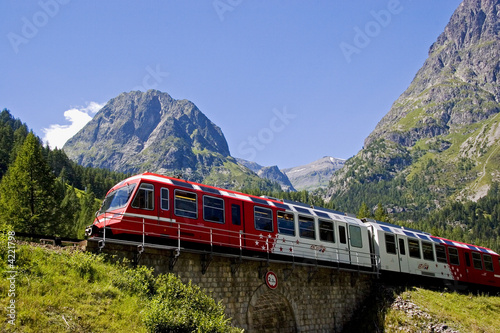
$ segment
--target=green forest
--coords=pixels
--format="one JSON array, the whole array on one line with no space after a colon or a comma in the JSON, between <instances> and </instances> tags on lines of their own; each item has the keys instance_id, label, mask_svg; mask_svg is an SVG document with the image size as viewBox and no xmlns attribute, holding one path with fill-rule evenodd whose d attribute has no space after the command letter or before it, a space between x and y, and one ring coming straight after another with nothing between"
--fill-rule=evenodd
<instances>
[{"instance_id":1,"label":"green forest","mask_svg":"<svg viewBox=\"0 0 500 333\"><path fill-rule=\"evenodd\" d=\"M94 215L106 193L111 187L129 175L103 169L84 167L69 159L63 150L44 146L40 139L20 120L14 118L8 110L3 110L0 114L0 225L3 230L8 226L17 232L83 239L85 227L93 222ZM429 232L434 235L484 246L500 252L500 191L498 183L493 183L487 195L476 202L469 201L463 202L453 201L438 209L426 209L425 196L421 196L422 206L415 209L410 220L407 212L400 214L394 212L388 213L385 207L398 203L405 197L397 183L382 181L366 184L357 184L359 196L351 198L342 198L348 201L340 204L337 197L325 202L325 190L290 192L267 192L255 188L239 189L249 194L262 195L301 202L312 205L333 209L343 209L347 207L360 218L373 218ZM368 198L362 196L362 186L378 186L380 196ZM419 196L419 184L412 184L412 194Z\"/></svg>"},{"instance_id":2,"label":"green forest","mask_svg":"<svg viewBox=\"0 0 500 333\"><path fill-rule=\"evenodd\" d=\"M112 186L128 175L101 169L83 167L70 160L61 149L51 149L43 144L39 138L20 120L13 117L9 111L4 109L0 114L0 227L4 230L8 227L13 228L16 232L83 239L85 227L92 223L94 214L98 209L101 200Z\"/></svg>"}]
</instances>

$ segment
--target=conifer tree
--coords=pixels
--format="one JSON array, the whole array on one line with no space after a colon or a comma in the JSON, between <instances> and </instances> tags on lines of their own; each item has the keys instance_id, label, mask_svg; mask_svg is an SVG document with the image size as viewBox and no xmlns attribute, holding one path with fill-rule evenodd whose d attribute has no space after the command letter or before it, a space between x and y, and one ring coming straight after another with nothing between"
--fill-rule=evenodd
<instances>
[{"instance_id":1,"label":"conifer tree","mask_svg":"<svg viewBox=\"0 0 500 333\"><path fill-rule=\"evenodd\" d=\"M389 218L387 213L385 209L383 207L381 203L378 203L377 207L374 214L374 218L379 221L385 222L389 222Z\"/></svg>"},{"instance_id":2,"label":"conifer tree","mask_svg":"<svg viewBox=\"0 0 500 333\"><path fill-rule=\"evenodd\" d=\"M371 216L371 214L370 210L365 202L363 202L358 212L357 217L361 219L362 218L367 218Z\"/></svg>"},{"instance_id":3,"label":"conifer tree","mask_svg":"<svg viewBox=\"0 0 500 333\"><path fill-rule=\"evenodd\" d=\"M54 186L54 177L42 154L42 147L36 136L31 131L27 136L19 150L14 162L8 169L0 184L0 223L11 225L15 231L42 234L50 232L54 225L56 204Z\"/></svg>"}]
</instances>

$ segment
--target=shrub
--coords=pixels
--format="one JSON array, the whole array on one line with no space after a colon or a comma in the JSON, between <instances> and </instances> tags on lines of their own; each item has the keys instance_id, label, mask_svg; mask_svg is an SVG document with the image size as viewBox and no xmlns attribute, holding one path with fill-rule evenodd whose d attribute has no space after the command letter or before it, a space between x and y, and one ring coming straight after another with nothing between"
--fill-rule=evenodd
<instances>
[{"instance_id":1,"label":"shrub","mask_svg":"<svg viewBox=\"0 0 500 333\"><path fill-rule=\"evenodd\" d=\"M164 332L180 333L187 332L240 332L240 330L230 326L229 319L225 319L224 306L205 294L199 287L191 284L192 283L184 284L176 277L172 274L168 274L159 276L156 281L156 294L146 307L144 314L144 322L149 332L153 332L157 333Z\"/></svg>"},{"instance_id":2,"label":"shrub","mask_svg":"<svg viewBox=\"0 0 500 333\"><path fill-rule=\"evenodd\" d=\"M155 292L155 278L153 274L153 268L148 268L144 266L140 266L134 269L127 269L119 275L113 276L112 281L115 286L130 293L149 298L153 296Z\"/></svg>"}]
</instances>

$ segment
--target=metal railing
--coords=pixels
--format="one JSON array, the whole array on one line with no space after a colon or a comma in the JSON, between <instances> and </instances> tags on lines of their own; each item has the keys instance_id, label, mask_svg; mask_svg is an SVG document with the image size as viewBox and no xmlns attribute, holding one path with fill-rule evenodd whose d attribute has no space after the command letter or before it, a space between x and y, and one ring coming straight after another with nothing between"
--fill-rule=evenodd
<instances>
[{"instance_id":1,"label":"metal railing","mask_svg":"<svg viewBox=\"0 0 500 333\"><path fill-rule=\"evenodd\" d=\"M98 242L98 247L101 251L107 242L134 245L138 246L138 252L142 253L146 247L166 249L175 251L175 257L179 256L181 251L198 252L213 252L220 256L238 257L253 260L260 260L326 267L352 271L361 271L378 275L380 258L373 253L358 251L351 249L346 250L338 248L338 243L332 243L306 240L299 237L280 235L275 231L271 237L269 233L246 233L241 230L235 231L220 228L225 224L213 222L205 222L209 224L213 223L214 227L183 222L179 222L174 219L136 217L130 214L105 213L99 221L103 224L102 237L94 237ZM192 245L200 245L203 249L197 249ZM232 249L235 251L221 251L225 249ZM112 235L106 234L112 229ZM127 234L128 237L119 237ZM258 257L259 252L262 256Z\"/></svg>"}]
</instances>

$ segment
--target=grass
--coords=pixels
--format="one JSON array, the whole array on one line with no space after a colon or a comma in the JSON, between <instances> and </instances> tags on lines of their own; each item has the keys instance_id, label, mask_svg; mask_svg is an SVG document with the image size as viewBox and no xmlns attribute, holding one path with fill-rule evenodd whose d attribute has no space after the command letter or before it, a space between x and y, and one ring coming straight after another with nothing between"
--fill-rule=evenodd
<instances>
[{"instance_id":1,"label":"grass","mask_svg":"<svg viewBox=\"0 0 500 333\"><path fill-rule=\"evenodd\" d=\"M20 245L16 247L16 269L18 273L15 282L15 297L8 297L9 282L3 266L4 273L0 282L0 314L1 318L7 318L6 308L11 299L15 299L16 311L15 326L3 320L0 325L0 332L62 332L66 331L91 332L121 332L126 327L129 332L146 332L146 328L142 322L140 314L144 305L144 299L117 288L112 282L113 275L120 274L120 267L103 262L103 257L81 252L73 249L49 248Z\"/></svg>"},{"instance_id":2,"label":"grass","mask_svg":"<svg viewBox=\"0 0 500 333\"><path fill-rule=\"evenodd\" d=\"M8 260L8 246L6 234L2 233L0 237L0 320L0 332L149 332L165 332L169 331L184 332L199 331L228 333L242 331L231 326L224 314L224 306L212 299L196 286L185 285L173 274L154 275L151 268L142 267L132 268L125 262L118 262L112 257L102 254L98 255L82 251L76 248L64 248L17 242L13 243L16 257L14 262ZM8 307L13 301L15 305L15 318L8 318ZM16 271L14 285L9 279L12 270Z\"/></svg>"},{"instance_id":3,"label":"grass","mask_svg":"<svg viewBox=\"0 0 500 333\"><path fill-rule=\"evenodd\" d=\"M384 325L386 328L385 332L392 332L399 331L402 327L408 332L430 332L429 326L435 325L439 327L445 325L455 330L471 333L480 332L500 332L500 296L495 296L453 293L449 292L434 291L418 288L405 291L399 295L405 300L409 301L417 305L421 311L430 316L428 317L415 315L409 316L403 311L390 308L385 316Z\"/></svg>"}]
</instances>

